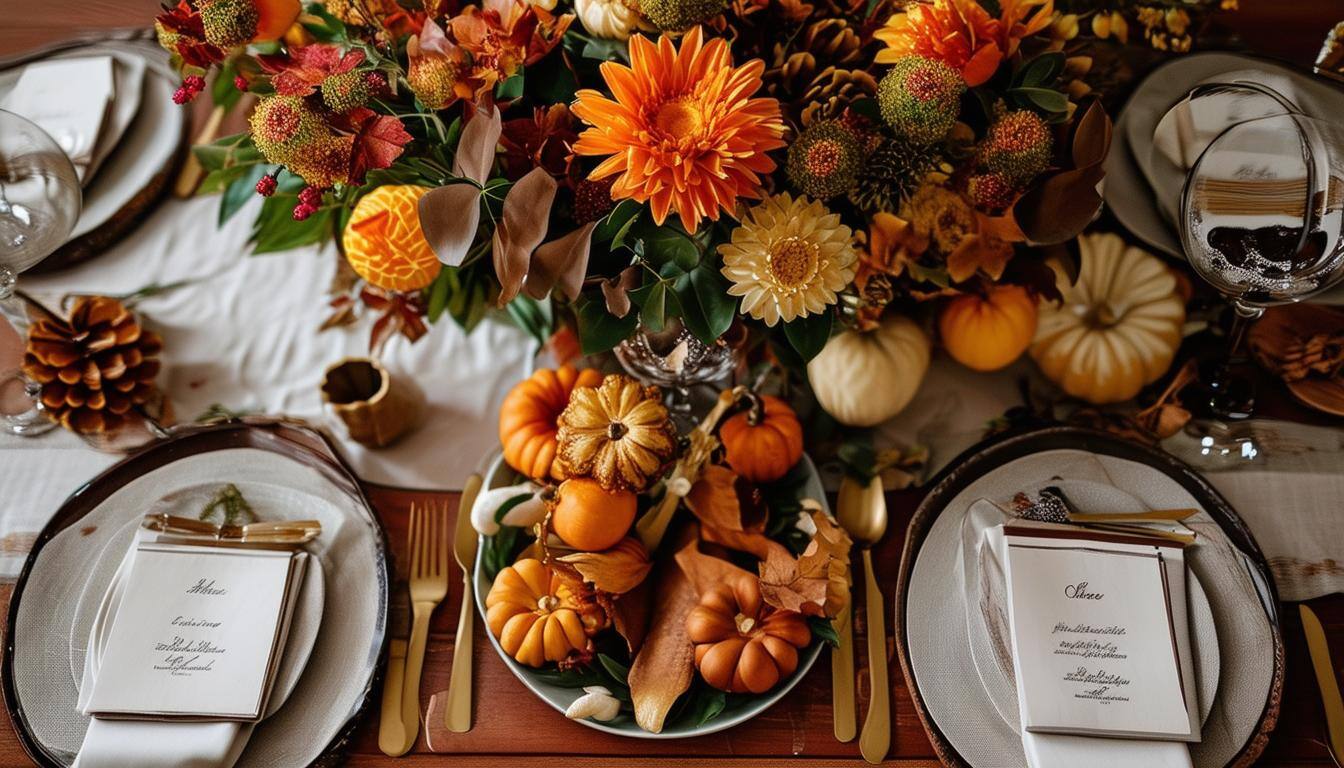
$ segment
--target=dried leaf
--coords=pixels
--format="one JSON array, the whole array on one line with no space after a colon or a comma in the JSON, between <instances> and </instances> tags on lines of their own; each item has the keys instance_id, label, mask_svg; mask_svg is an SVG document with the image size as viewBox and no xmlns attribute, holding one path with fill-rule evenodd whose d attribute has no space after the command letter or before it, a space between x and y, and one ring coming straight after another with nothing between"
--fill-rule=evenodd
<instances>
[{"instance_id":1,"label":"dried leaf","mask_svg":"<svg viewBox=\"0 0 1344 768\"><path fill-rule=\"evenodd\" d=\"M1112 123L1099 101L1093 101L1085 113L1076 123L1072 148L1072 160L1076 168L1081 168L1099 165L1105 161L1112 140Z\"/></svg>"},{"instance_id":2,"label":"dried leaf","mask_svg":"<svg viewBox=\"0 0 1344 768\"><path fill-rule=\"evenodd\" d=\"M581 290L590 255L591 235L596 225L595 221L586 224L560 238L541 245L533 255L523 290L532 298L539 300L544 299L554 287L570 301L576 300Z\"/></svg>"},{"instance_id":3,"label":"dried leaf","mask_svg":"<svg viewBox=\"0 0 1344 768\"><path fill-rule=\"evenodd\" d=\"M1052 244L1064 242L1078 235L1094 218L1103 201L1096 189L1104 175L1103 163L1109 151L1113 125L1098 101L1093 103L1075 125L1071 152L1074 168L1050 176L1020 197L1013 205L1012 215L1025 235L1035 244Z\"/></svg>"},{"instance_id":4,"label":"dried leaf","mask_svg":"<svg viewBox=\"0 0 1344 768\"><path fill-rule=\"evenodd\" d=\"M641 646L648 629L653 599L653 579L646 578L632 590L616 598L607 598L605 607L615 629L625 640L632 659Z\"/></svg>"},{"instance_id":5,"label":"dried leaf","mask_svg":"<svg viewBox=\"0 0 1344 768\"><path fill-rule=\"evenodd\" d=\"M726 466L716 464L704 467L684 500L687 506L704 526L736 531L744 530L741 507L737 491L738 475Z\"/></svg>"},{"instance_id":6,"label":"dried leaf","mask_svg":"<svg viewBox=\"0 0 1344 768\"><path fill-rule=\"evenodd\" d=\"M638 539L627 538L612 548L601 552L577 552L557 559L574 567L586 582L591 582L597 589L616 595L621 595L633 589L645 580L652 567L648 554Z\"/></svg>"},{"instance_id":7,"label":"dried leaf","mask_svg":"<svg viewBox=\"0 0 1344 768\"><path fill-rule=\"evenodd\" d=\"M730 583L743 578L751 578L753 574L727 560L704 553L700 549L698 541L692 540L679 549L674 556L677 564L691 581L697 594L706 592L721 584Z\"/></svg>"},{"instance_id":8,"label":"dried leaf","mask_svg":"<svg viewBox=\"0 0 1344 768\"><path fill-rule=\"evenodd\" d=\"M618 277L603 280L601 286L608 312L618 318L624 318L630 310L631 302L628 296L628 291L638 287L641 274L640 268L636 266L630 266L621 272Z\"/></svg>"},{"instance_id":9,"label":"dried leaf","mask_svg":"<svg viewBox=\"0 0 1344 768\"><path fill-rule=\"evenodd\" d=\"M535 168L513 185L505 197L501 219L494 236L493 253L494 267L501 286L498 304L503 307L518 294L527 276L532 255L545 236L557 186L554 178L542 168Z\"/></svg>"},{"instance_id":10,"label":"dried leaf","mask_svg":"<svg viewBox=\"0 0 1344 768\"><path fill-rule=\"evenodd\" d=\"M826 578L827 590L823 611L826 616L835 617L849 604L850 586L850 555L852 540L817 503L805 499L804 505L808 507L815 532L809 545L798 559L799 574L807 578Z\"/></svg>"},{"instance_id":11,"label":"dried leaf","mask_svg":"<svg viewBox=\"0 0 1344 768\"><path fill-rule=\"evenodd\" d=\"M423 234L440 261L450 266L459 266L465 258L477 234L480 214L479 200L480 190L468 183L456 183L434 189L425 194L418 203L419 220Z\"/></svg>"},{"instance_id":12,"label":"dried leaf","mask_svg":"<svg viewBox=\"0 0 1344 768\"><path fill-rule=\"evenodd\" d=\"M813 616L823 616L828 592L828 579L826 575L816 576L803 576L798 562L783 548L770 551L759 567L761 592L765 602L777 608L794 611Z\"/></svg>"},{"instance_id":13,"label":"dried leaf","mask_svg":"<svg viewBox=\"0 0 1344 768\"><path fill-rule=\"evenodd\" d=\"M474 116L463 128L454 158L453 171L455 175L472 179L482 185L489 176L494 160L497 146L502 130L502 124L499 111L488 105L478 108Z\"/></svg>"},{"instance_id":14,"label":"dried leaf","mask_svg":"<svg viewBox=\"0 0 1344 768\"><path fill-rule=\"evenodd\" d=\"M627 680L629 684L636 722L645 730L654 733L662 731L667 714L679 696L689 688L694 674L694 650L686 629L686 617L699 600L690 580L677 565L663 560L655 582L654 621L630 668Z\"/></svg>"}]
</instances>

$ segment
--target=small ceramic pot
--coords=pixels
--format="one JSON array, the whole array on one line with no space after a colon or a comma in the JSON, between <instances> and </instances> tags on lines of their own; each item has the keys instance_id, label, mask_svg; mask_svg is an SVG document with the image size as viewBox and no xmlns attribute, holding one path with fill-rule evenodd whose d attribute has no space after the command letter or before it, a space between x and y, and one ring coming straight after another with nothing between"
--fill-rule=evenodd
<instances>
[{"instance_id":1,"label":"small ceramic pot","mask_svg":"<svg viewBox=\"0 0 1344 768\"><path fill-rule=\"evenodd\" d=\"M345 426L350 438L367 447L379 448L389 445L417 423L421 412L421 400L417 389L405 378L395 378L376 360L368 358L348 358L329 367L324 374L321 386L323 400L327 407Z\"/></svg>"}]
</instances>

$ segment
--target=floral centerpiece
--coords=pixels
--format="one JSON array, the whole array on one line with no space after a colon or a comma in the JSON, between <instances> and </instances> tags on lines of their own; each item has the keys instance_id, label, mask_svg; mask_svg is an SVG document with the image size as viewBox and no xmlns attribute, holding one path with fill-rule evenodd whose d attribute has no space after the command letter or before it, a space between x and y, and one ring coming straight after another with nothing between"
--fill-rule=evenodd
<instances>
[{"instance_id":1,"label":"floral centerpiece","mask_svg":"<svg viewBox=\"0 0 1344 768\"><path fill-rule=\"evenodd\" d=\"M329 0L299 9L293 0L182 0L158 17L159 36L186 73L180 101L205 90L205 74L217 71L211 92L227 103L244 91L257 98L246 132L196 150L209 173L203 190L222 191L221 218L234 216L254 191L265 197L253 227L254 250L269 253L334 237L357 277L334 302L333 324L376 311L375 344L398 332L414 339L446 315L468 329L498 306L541 339L562 323L574 329L585 353L607 350L633 333L678 323L711 345L738 319L785 363L799 369L842 330L871 331L884 320L969 296L985 304L995 295L1056 296L1054 274L1031 244L1070 240L1093 217L1110 124L1085 84L1088 57L1065 52L1080 25L1046 0L939 0L899 5L882 0L540 0L431 1Z\"/></svg>"}]
</instances>

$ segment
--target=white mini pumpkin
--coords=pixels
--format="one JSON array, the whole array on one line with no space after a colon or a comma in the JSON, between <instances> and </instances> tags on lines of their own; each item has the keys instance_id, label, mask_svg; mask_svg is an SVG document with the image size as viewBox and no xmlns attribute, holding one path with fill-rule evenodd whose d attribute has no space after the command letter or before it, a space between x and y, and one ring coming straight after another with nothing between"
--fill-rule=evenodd
<instances>
[{"instance_id":1,"label":"white mini pumpkin","mask_svg":"<svg viewBox=\"0 0 1344 768\"><path fill-rule=\"evenodd\" d=\"M1127 244L1117 234L1095 233L1079 237L1081 260L1077 281L1071 286L1066 276L1057 269L1057 285L1065 300L1060 304L1042 300L1037 331L1030 352L1044 374L1069 394L1095 404L1113 403L1130 399L1169 369L1181 340L1186 311L1173 273L1158 257Z\"/></svg>"},{"instance_id":2,"label":"white mini pumpkin","mask_svg":"<svg viewBox=\"0 0 1344 768\"><path fill-rule=\"evenodd\" d=\"M875 425L898 414L914 396L927 371L930 358L930 339L914 321L902 316L886 316L875 330L867 331L848 330L836 335L808 365L809 381L821 407L842 424L863 427Z\"/></svg>"},{"instance_id":3,"label":"white mini pumpkin","mask_svg":"<svg viewBox=\"0 0 1344 768\"><path fill-rule=\"evenodd\" d=\"M649 29L638 11L638 4L629 0L575 0L574 4L575 12L584 28L594 37L606 39L627 40L634 31Z\"/></svg>"}]
</instances>

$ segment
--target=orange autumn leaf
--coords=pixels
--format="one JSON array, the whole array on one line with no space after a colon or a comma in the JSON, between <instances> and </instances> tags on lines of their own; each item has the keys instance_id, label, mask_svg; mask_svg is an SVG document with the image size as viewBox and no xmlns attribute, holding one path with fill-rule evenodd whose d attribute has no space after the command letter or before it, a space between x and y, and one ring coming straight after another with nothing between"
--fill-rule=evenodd
<instances>
[{"instance_id":1,"label":"orange autumn leaf","mask_svg":"<svg viewBox=\"0 0 1344 768\"><path fill-rule=\"evenodd\" d=\"M830 517L813 502L811 506L812 519L817 530L807 548L796 560L785 550L772 550L759 566L762 595L767 603L781 609L797 611L806 615L835 617L848 602L849 588L849 551L852 543L847 533L833 523Z\"/></svg>"},{"instance_id":2,"label":"orange autumn leaf","mask_svg":"<svg viewBox=\"0 0 1344 768\"><path fill-rule=\"evenodd\" d=\"M610 549L599 552L578 552L558 558L560 562L573 566L586 582L591 582L596 589L615 595L620 595L630 591L644 581L652 568L652 563L645 549L638 539L627 537Z\"/></svg>"},{"instance_id":3,"label":"orange autumn leaf","mask_svg":"<svg viewBox=\"0 0 1344 768\"><path fill-rule=\"evenodd\" d=\"M824 576L804 576L799 566L799 562L785 550L771 550L759 567L761 594L766 603L780 609L793 611L813 616L823 616L828 590L828 579Z\"/></svg>"},{"instance_id":4,"label":"orange autumn leaf","mask_svg":"<svg viewBox=\"0 0 1344 768\"><path fill-rule=\"evenodd\" d=\"M716 464L704 467L684 500L688 508L705 526L738 531L744 530L740 503L736 486L738 475L728 467Z\"/></svg>"},{"instance_id":5,"label":"orange autumn leaf","mask_svg":"<svg viewBox=\"0 0 1344 768\"><path fill-rule=\"evenodd\" d=\"M751 573L726 560L700 551L698 541L692 540L676 552L675 559L678 566L691 582L697 594L702 594L721 584L730 583L743 578L753 578ZM787 551L780 548L787 557Z\"/></svg>"}]
</instances>

